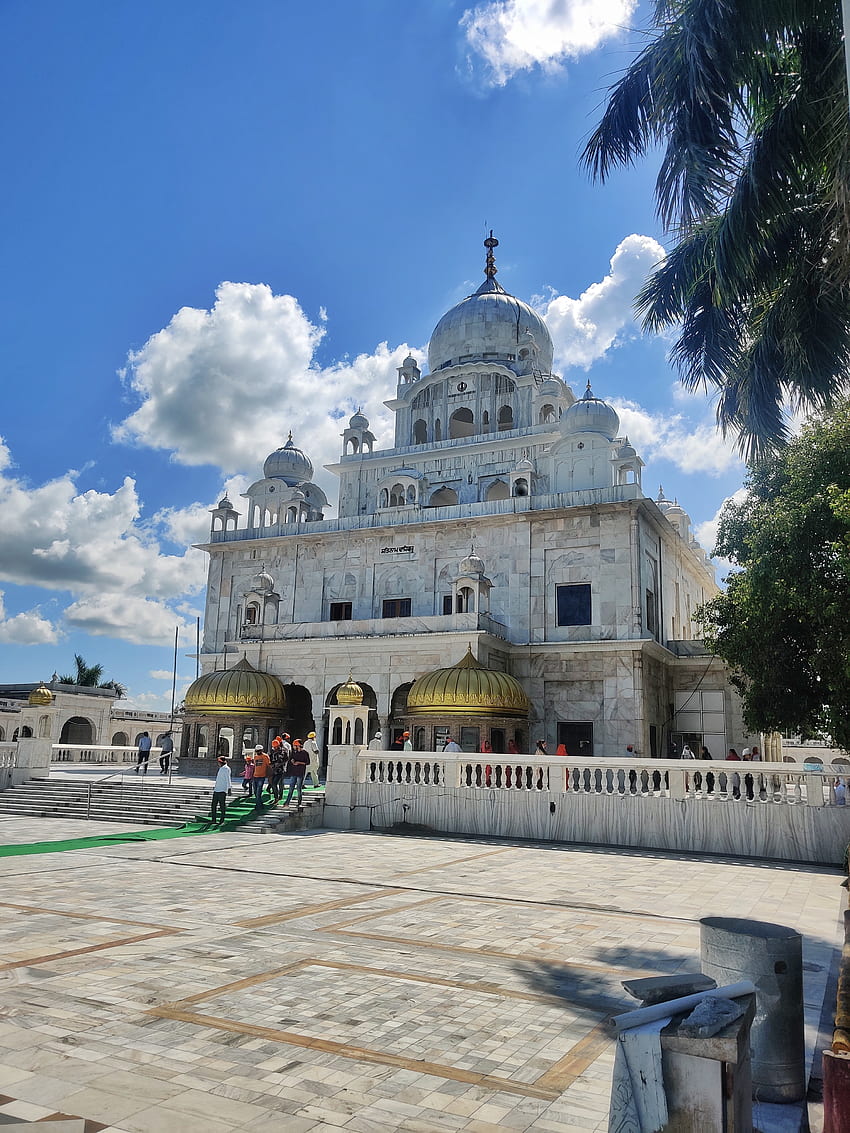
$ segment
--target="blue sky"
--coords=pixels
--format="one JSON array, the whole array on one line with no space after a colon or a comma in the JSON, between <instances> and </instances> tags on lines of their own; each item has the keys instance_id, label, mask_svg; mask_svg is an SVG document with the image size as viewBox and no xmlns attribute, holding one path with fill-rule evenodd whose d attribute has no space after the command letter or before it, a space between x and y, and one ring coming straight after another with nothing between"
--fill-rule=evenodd
<instances>
[{"instance_id":1,"label":"blue sky","mask_svg":"<svg viewBox=\"0 0 850 1133\"><path fill-rule=\"evenodd\" d=\"M5 517L0 544L0 680L34 680L72 669L74 652L104 664L140 707L168 708L174 627L180 625L180 684L194 676L194 619L202 609L205 555L187 548L208 532L208 511L226 487L237 498L290 428L318 470L340 454L339 418L361 404L384 445L392 434L383 401L394 393L395 368L408 350L421 351L440 315L482 279L484 235L496 229L500 283L540 307L554 334L557 370L580 392L590 375L595 393L615 402L626 432L646 460L644 491L678 496L709 550L718 507L742 483L743 467L714 429L714 408L704 397L684 396L666 359L669 341L641 336L631 317L631 297L664 249L652 202L653 162L594 186L577 162L608 85L632 58L649 5L631 0L439 0L284 3L279 0L146 0L146 4L7 0L0 10L6 175L2 181L4 239L0 501ZM316 477L334 500L334 478Z\"/></svg>"}]
</instances>

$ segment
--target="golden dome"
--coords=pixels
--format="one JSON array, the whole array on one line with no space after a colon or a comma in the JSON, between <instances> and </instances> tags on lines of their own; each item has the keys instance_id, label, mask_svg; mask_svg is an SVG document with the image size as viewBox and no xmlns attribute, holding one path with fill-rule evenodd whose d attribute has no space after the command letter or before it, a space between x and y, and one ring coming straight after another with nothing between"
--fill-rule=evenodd
<instances>
[{"instance_id":1,"label":"golden dome","mask_svg":"<svg viewBox=\"0 0 850 1133\"><path fill-rule=\"evenodd\" d=\"M527 718L530 706L528 698L519 682L510 675L485 668L476 658L469 647L466 656L454 666L437 669L416 680L409 691L406 710L411 715Z\"/></svg>"},{"instance_id":2,"label":"golden dome","mask_svg":"<svg viewBox=\"0 0 850 1133\"><path fill-rule=\"evenodd\" d=\"M286 712L286 696L283 684L276 676L257 670L244 658L231 668L208 673L200 677L190 685L185 697L185 709L187 714L213 716L255 716L260 715L277 716Z\"/></svg>"},{"instance_id":3,"label":"golden dome","mask_svg":"<svg viewBox=\"0 0 850 1133\"><path fill-rule=\"evenodd\" d=\"M28 698L28 704L31 706L48 706L52 704L53 700L53 694L45 685L42 680L39 686L31 691Z\"/></svg>"},{"instance_id":4,"label":"golden dome","mask_svg":"<svg viewBox=\"0 0 850 1133\"><path fill-rule=\"evenodd\" d=\"M362 687L353 680L353 676L350 673L348 681L337 690L336 697L336 702L338 706L360 706L363 702L364 695Z\"/></svg>"}]
</instances>

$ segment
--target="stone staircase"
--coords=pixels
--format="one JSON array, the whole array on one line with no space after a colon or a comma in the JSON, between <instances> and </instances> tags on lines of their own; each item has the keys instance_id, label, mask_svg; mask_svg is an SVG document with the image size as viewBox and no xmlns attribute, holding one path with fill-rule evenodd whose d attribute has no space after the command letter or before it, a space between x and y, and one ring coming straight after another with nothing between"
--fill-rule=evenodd
<instances>
[{"instance_id":1,"label":"stone staircase","mask_svg":"<svg viewBox=\"0 0 850 1133\"><path fill-rule=\"evenodd\" d=\"M199 815L209 815L212 784L205 781L197 786L171 785L127 779L122 782L95 782L91 784L91 798L89 802L89 783L57 779L36 779L0 792L0 815L40 818L89 819L96 821L162 827L179 826ZM240 826L240 832L266 834L319 827L322 821L323 794L305 794L303 809L279 806L261 814ZM232 801L239 797L235 791Z\"/></svg>"}]
</instances>

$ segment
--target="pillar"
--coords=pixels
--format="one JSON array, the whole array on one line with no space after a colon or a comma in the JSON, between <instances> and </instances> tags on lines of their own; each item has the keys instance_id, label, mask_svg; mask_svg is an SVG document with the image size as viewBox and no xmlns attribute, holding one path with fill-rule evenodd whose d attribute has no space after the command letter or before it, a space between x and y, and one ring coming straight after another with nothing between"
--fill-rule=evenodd
<instances>
[{"instance_id":1,"label":"pillar","mask_svg":"<svg viewBox=\"0 0 850 1133\"><path fill-rule=\"evenodd\" d=\"M331 829L358 830L368 830L370 826L370 807L357 805L357 759L360 752L368 744L368 706L361 704L349 706L332 705L329 709L328 737L332 740L337 720L341 723L343 741L348 737L351 742L338 744L328 743L328 760L323 817L323 824ZM358 723L362 729L362 742L353 742Z\"/></svg>"},{"instance_id":2,"label":"pillar","mask_svg":"<svg viewBox=\"0 0 850 1133\"><path fill-rule=\"evenodd\" d=\"M52 750L52 740L33 737L19 738L16 755L16 765L13 771L11 781L14 786L36 778L49 778Z\"/></svg>"}]
</instances>

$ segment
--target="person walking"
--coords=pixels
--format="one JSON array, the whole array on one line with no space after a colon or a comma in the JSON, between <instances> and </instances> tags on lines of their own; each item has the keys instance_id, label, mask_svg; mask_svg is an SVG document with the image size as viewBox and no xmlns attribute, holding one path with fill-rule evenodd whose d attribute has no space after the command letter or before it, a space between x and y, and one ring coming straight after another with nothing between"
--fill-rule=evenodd
<instances>
[{"instance_id":1,"label":"person walking","mask_svg":"<svg viewBox=\"0 0 850 1133\"><path fill-rule=\"evenodd\" d=\"M146 775L149 761L152 742L148 732L144 731L139 737L137 747L137 764L134 773L138 774L141 767L142 774Z\"/></svg>"},{"instance_id":2,"label":"person walking","mask_svg":"<svg viewBox=\"0 0 850 1133\"><path fill-rule=\"evenodd\" d=\"M174 749L174 745L171 731L167 731L160 741L160 757L159 762L161 775L167 775L170 768L170 764Z\"/></svg>"},{"instance_id":3,"label":"person walking","mask_svg":"<svg viewBox=\"0 0 850 1133\"><path fill-rule=\"evenodd\" d=\"M270 766L269 785L275 804L279 803L282 795L283 782L289 755L284 748L282 742L276 744L273 742L270 754ZM279 741L283 737L277 737Z\"/></svg>"},{"instance_id":4,"label":"person walking","mask_svg":"<svg viewBox=\"0 0 850 1133\"><path fill-rule=\"evenodd\" d=\"M232 785L231 774L227 756L218 756L218 769L213 789L211 815L212 823L222 825L226 818L226 801ZM221 818L217 821L217 815L220 811Z\"/></svg>"},{"instance_id":5,"label":"person walking","mask_svg":"<svg viewBox=\"0 0 850 1133\"><path fill-rule=\"evenodd\" d=\"M288 792L283 805L288 806L297 788L297 805L300 810L302 808L303 782L309 758L302 748L299 740L295 739L286 772L286 781Z\"/></svg>"},{"instance_id":6,"label":"person walking","mask_svg":"<svg viewBox=\"0 0 850 1133\"><path fill-rule=\"evenodd\" d=\"M248 795L252 789L252 782L254 774L254 752L248 752L244 754L244 764L242 778L242 789L244 795Z\"/></svg>"},{"instance_id":7,"label":"person walking","mask_svg":"<svg viewBox=\"0 0 850 1133\"><path fill-rule=\"evenodd\" d=\"M310 731L302 747L308 758L307 770L305 775L305 779L309 776L312 782L312 786L317 790L320 786L319 774L320 762L320 752L316 737L316 732Z\"/></svg>"},{"instance_id":8,"label":"person walking","mask_svg":"<svg viewBox=\"0 0 850 1133\"><path fill-rule=\"evenodd\" d=\"M271 764L270 758L261 745L255 745L253 764L254 769L252 785L255 801L255 809L260 809L262 805L262 794Z\"/></svg>"}]
</instances>

